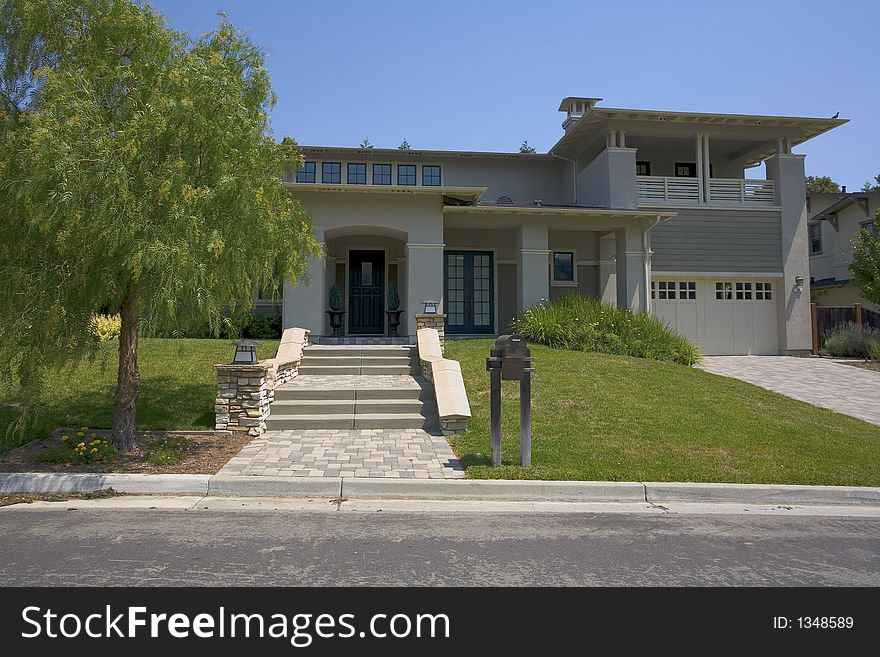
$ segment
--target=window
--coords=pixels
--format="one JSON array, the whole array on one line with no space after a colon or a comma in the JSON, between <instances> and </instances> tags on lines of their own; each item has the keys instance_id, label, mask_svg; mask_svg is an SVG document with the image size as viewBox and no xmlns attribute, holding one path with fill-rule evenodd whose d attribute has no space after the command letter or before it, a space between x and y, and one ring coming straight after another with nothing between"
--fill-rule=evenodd
<instances>
[{"instance_id":1,"label":"window","mask_svg":"<svg viewBox=\"0 0 880 657\"><path fill-rule=\"evenodd\" d=\"M676 299L676 281L658 281L658 294L657 298L661 300L672 300Z\"/></svg>"},{"instance_id":2,"label":"window","mask_svg":"<svg viewBox=\"0 0 880 657\"><path fill-rule=\"evenodd\" d=\"M752 300L752 283L748 282L736 282L736 300Z\"/></svg>"},{"instance_id":3,"label":"window","mask_svg":"<svg viewBox=\"0 0 880 657\"><path fill-rule=\"evenodd\" d=\"M552 278L553 282L564 282L575 283L574 258L574 252L553 252L553 274Z\"/></svg>"},{"instance_id":4,"label":"window","mask_svg":"<svg viewBox=\"0 0 880 657\"><path fill-rule=\"evenodd\" d=\"M696 167L696 163L684 163L676 162L674 166L674 175L677 177L697 177Z\"/></svg>"},{"instance_id":5,"label":"window","mask_svg":"<svg viewBox=\"0 0 880 657\"><path fill-rule=\"evenodd\" d=\"M860 223L860 228L866 230L869 234L873 235L877 235L877 222L873 221L869 221Z\"/></svg>"},{"instance_id":6,"label":"window","mask_svg":"<svg viewBox=\"0 0 880 657\"><path fill-rule=\"evenodd\" d=\"M733 286L732 282L715 282L715 296L716 300L732 300Z\"/></svg>"},{"instance_id":7,"label":"window","mask_svg":"<svg viewBox=\"0 0 880 657\"><path fill-rule=\"evenodd\" d=\"M373 164L373 174L372 183L376 185L391 185L391 164Z\"/></svg>"},{"instance_id":8,"label":"window","mask_svg":"<svg viewBox=\"0 0 880 657\"><path fill-rule=\"evenodd\" d=\"M297 171L296 178L296 182L301 183L316 183L316 163L313 161L306 161Z\"/></svg>"},{"instance_id":9,"label":"window","mask_svg":"<svg viewBox=\"0 0 880 657\"><path fill-rule=\"evenodd\" d=\"M324 162L322 165L322 183L330 183L337 184L341 183L341 164L337 162Z\"/></svg>"},{"instance_id":10,"label":"window","mask_svg":"<svg viewBox=\"0 0 880 657\"><path fill-rule=\"evenodd\" d=\"M397 185L416 185L416 165L398 165L398 176Z\"/></svg>"},{"instance_id":11,"label":"window","mask_svg":"<svg viewBox=\"0 0 880 657\"><path fill-rule=\"evenodd\" d=\"M756 282L755 285L755 299L760 301L765 300L767 301L772 300L772 283L766 282Z\"/></svg>"},{"instance_id":12,"label":"window","mask_svg":"<svg viewBox=\"0 0 880 657\"><path fill-rule=\"evenodd\" d=\"M679 281L679 300L696 300L696 281Z\"/></svg>"},{"instance_id":13,"label":"window","mask_svg":"<svg viewBox=\"0 0 880 657\"><path fill-rule=\"evenodd\" d=\"M422 165L422 186L437 186L441 185L441 168L437 165Z\"/></svg>"},{"instance_id":14,"label":"window","mask_svg":"<svg viewBox=\"0 0 880 657\"><path fill-rule=\"evenodd\" d=\"M347 166L347 184L366 184L366 163L349 163Z\"/></svg>"},{"instance_id":15,"label":"window","mask_svg":"<svg viewBox=\"0 0 880 657\"><path fill-rule=\"evenodd\" d=\"M651 165L650 161L636 161L636 175L643 176L651 176Z\"/></svg>"},{"instance_id":16,"label":"window","mask_svg":"<svg viewBox=\"0 0 880 657\"><path fill-rule=\"evenodd\" d=\"M822 253L822 247L821 224L820 222L814 222L809 224L808 225L809 243L810 255Z\"/></svg>"}]
</instances>

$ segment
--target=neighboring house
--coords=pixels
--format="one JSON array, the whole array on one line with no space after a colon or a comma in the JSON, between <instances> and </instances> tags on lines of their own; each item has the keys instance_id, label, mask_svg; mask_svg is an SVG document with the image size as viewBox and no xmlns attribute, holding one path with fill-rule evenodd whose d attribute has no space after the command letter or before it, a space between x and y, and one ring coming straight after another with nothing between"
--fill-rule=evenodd
<instances>
[{"instance_id":1,"label":"neighboring house","mask_svg":"<svg viewBox=\"0 0 880 657\"><path fill-rule=\"evenodd\" d=\"M849 265L852 261L852 239L858 230L865 228L872 232L877 230L876 218L880 205L880 192L856 192L852 193L810 193L807 197L811 287L812 300L820 306L851 306L858 302L870 310L880 311L878 307L865 301L858 287L852 283Z\"/></svg>"},{"instance_id":2,"label":"neighboring house","mask_svg":"<svg viewBox=\"0 0 880 657\"><path fill-rule=\"evenodd\" d=\"M803 155L792 154L791 148L846 121L831 119L757 116L604 108L593 98L565 98L558 109L565 113L563 137L545 154L304 147L305 164L288 184L293 194L311 214L327 259L309 262L310 285L284 286L283 325L308 328L317 339L331 334L326 314L329 287L339 284L347 308L344 329L347 336L385 336L387 285L397 285L404 315L399 333L413 337L424 300L439 301L449 335L494 335L505 332L517 312L571 292L602 299L628 309L654 312L710 354L807 353L811 346L807 242ZM745 179L745 169L764 163L763 179Z\"/></svg>"}]
</instances>

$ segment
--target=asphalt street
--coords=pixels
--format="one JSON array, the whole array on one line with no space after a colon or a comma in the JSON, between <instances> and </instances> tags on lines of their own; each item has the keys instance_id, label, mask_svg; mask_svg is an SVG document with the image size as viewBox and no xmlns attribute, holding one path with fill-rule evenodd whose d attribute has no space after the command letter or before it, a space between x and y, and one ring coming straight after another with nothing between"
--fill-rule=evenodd
<instances>
[{"instance_id":1,"label":"asphalt street","mask_svg":"<svg viewBox=\"0 0 880 657\"><path fill-rule=\"evenodd\" d=\"M880 513L830 512L819 515L811 510L715 508L708 505L675 511L644 505L573 505L365 502L339 505L323 500L288 502L240 500L122 498L102 501L23 505L0 508L0 585L83 585L478 585L880 585Z\"/></svg>"}]
</instances>

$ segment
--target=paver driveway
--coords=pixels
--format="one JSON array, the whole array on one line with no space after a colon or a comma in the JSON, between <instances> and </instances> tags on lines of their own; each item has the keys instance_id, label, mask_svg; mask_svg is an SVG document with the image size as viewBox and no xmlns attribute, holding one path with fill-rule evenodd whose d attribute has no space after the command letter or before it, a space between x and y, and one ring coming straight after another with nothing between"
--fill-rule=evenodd
<instances>
[{"instance_id":1,"label":"paver driveway","mask_svg":"<svg viewBox=\"0 0 880 657\"><path fill-rule=\"evenodd\" d=\"M803 358L779 356L711 356L706 358L700 367L715 374L739 379L808 403L880 425L880 373L862 369L823 358Z\"/></svg>"}]
</instances>

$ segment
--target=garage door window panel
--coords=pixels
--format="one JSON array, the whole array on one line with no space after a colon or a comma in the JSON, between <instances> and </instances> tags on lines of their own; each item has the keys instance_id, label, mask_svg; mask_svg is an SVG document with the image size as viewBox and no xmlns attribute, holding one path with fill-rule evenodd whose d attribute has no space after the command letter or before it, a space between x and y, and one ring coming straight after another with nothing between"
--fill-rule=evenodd
<instances>
[{"instance_id":1,"label":"garage door window panel","mask_svg":"<svg viewBox=\"0 0 880 657\"><path fill-rule=\"evenodd\" d=\"M719 301L728 301L733 299L733 282L715 282L715 298Z\"/></svg>"},{"instance_id":2,"label":"garage door window panel","mask_svg":"<svg viewBox=\"0 0 880 657\"><path fill-rule=\"evenodd\" d=\"M752 283L748 282L737 282L736 285L736 300L741 301L745 300L749 301L752 300Z\"/></svg>"},{"instance_id":3,"label":"garage door window panel","mask_svg":"<svg viewBox=\"0 0 880 657\"><path fill-rule=\"evenodd\" d=\"M768 301L772 300L772 283L766 282L755 283L755 299L759 301Z\"/></svg>"}]
</instances>

